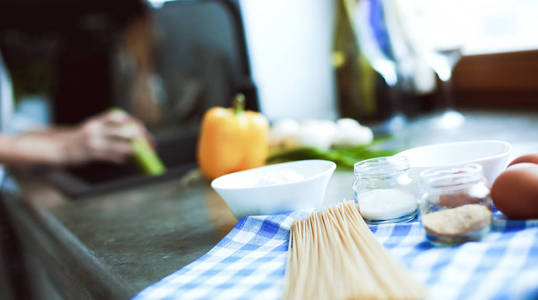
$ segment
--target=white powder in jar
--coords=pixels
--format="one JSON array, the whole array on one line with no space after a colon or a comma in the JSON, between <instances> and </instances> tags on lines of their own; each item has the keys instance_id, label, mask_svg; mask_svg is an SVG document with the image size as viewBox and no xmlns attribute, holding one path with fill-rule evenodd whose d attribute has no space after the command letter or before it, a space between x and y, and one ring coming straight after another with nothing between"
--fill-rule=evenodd
<instances>
[{"instance_id":1,"label":"white powder in jar","mask_svg":"<svg viewBox=\"0 0 538 300\"><path fill-rule=\"evenodd\" d=\"M278 169L265 172L260 176L256 179L253 185L256 186L265 186L270 185L290 183L300 181L306 178L303 175L291 169L285 168L281 168L283 169Z\"/></svg>"},{"instance_id":2,"label":"white powder in jar","mask_svg":"<svg viewBox=\"0 0 538 300\"><path fill-rule=\"evenodd\" d=\"M363 218L370 220L387 220L397 218L411 213L417 209L417 201L414 195L411 193L402 189L376 189L358 195L358 199L360 212Z\"/></svg>"}]
</instances>

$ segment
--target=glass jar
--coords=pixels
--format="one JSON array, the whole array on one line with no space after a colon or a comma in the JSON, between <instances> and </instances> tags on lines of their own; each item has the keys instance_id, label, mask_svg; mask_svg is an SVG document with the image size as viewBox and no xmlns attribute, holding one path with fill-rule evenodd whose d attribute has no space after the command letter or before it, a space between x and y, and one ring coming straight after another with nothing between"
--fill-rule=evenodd
<instances>
[{"instance_id":1,"label":"glass jar","mask_svg":"<svg viewBox=\"0 0 538 300\"><path fill-rule=\"evenodd\" d=\"M391 156L370 159L359 162L354 165L354 169L355 181L353 185L353 190L354 200L358 203L360 212L365 221L371 224L387 223L392 222L404 222L414 219L418 210L418 199L417 186L409 174L409 164L405 156Z\"/></svg>"},{"instance_id":2,"label":"glass jar","mask_svg":"<svg viewBox=\"0 0 538 300\"><path fill-rule=\"evenodd\" d=\"M442 169L433 169L422 172L420 176L423 193L419 204L422 222L426 232L427 239L434 244L457 244L473 240L479 240L489 232L492 218L490 192L489 187L482 171L482 167L477 164L469 164L462 167Z\"/></svg>"}]
</instances>

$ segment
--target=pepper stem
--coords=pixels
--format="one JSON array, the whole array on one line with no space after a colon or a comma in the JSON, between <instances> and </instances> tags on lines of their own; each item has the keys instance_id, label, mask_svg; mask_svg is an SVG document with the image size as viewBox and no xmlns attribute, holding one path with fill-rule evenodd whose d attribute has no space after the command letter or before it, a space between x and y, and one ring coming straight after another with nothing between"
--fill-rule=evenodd
<instances>
[{"instance_id":1,"label":"pepper stem","mask_svg":"<svg viewBox=\"0 0 538 300\"><path fill-rule=\"evenodd\" d=\"M244 112L245 104L245 98L244 94L240 93L239 93L235 95L233 101L233 107L235 115L238 115L243 113Z\"/></svg>"}]
</instances>

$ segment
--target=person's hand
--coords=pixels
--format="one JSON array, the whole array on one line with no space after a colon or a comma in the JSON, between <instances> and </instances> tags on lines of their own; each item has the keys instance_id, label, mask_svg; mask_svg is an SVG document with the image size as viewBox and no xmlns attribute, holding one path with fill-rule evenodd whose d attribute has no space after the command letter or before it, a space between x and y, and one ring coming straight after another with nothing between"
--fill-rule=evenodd
<instances>
[{"instance_id":1,"label":"person's hand","mask_svg":"<svg viewBox=\"0 0 538 300\"><path fill-rule=\"evenodd\" d=\"M65 155L64 164L79 164L94 161L107 161L117 163L124 163L132 153L131 139L142 135L154 143L142 124L121 110L113 110L91 118L84 122L65 136L59 137L63 146ZM138 126L125 126L133 123Z\"/></svg>"},{"instance_id":2,"label":"person's hand","mask_svg":"<svg viewBox=\"0 0 538 300\"><path fill-rule=\"evenodd\" d=\"M153 141L142 124L121 110L113 110L89 119L77 127L71 128L51 128L30 132L15 136L0 134L0 163L11 165L32 165L37 164L60 165L75 165L95 161L106 161L118 163L124 162L133 152L131 142L133 138L144 136L153 146Z\"/></svg>"}]
</instances>

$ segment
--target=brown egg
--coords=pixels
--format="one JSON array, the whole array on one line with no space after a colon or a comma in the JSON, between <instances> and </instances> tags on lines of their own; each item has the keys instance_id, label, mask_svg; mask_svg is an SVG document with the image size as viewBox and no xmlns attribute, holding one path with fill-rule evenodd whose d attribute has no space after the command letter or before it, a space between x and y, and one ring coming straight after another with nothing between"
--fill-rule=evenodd
<instances>
[{"instance_id":1,"label":"brown egg","mask_svg":"<svg viewBox=\"0 0 538 300\"><path fill-rule=\"evenodd\" d=\"M538 218L538 164L526 163L518 163L511 166L497 177L491 189L491 196L495 206L509 218L518 219L523 219Z\"/></svg>"},{"instance_id":2,"label":"brown egg","mask_svg":"<svg viewBox=\"0 0 538 300\"><path fill-rule=\"evenodd\" d=\"M531 163L538 164L538 153L534 153L536 154L529 154L521 156L512 161L508 166L514 165L520 163Z\"/></svg>"}]
</instances>

